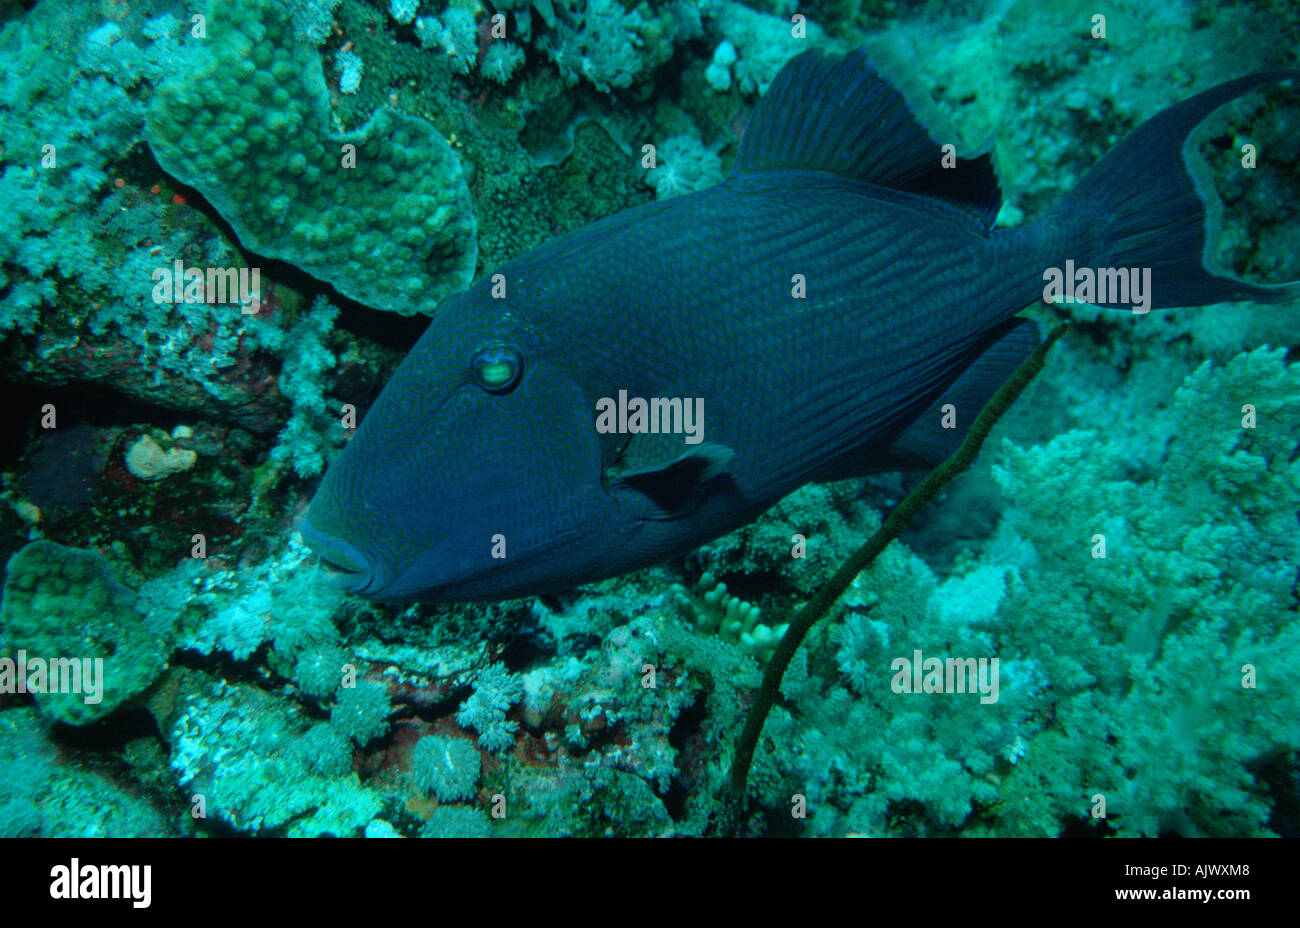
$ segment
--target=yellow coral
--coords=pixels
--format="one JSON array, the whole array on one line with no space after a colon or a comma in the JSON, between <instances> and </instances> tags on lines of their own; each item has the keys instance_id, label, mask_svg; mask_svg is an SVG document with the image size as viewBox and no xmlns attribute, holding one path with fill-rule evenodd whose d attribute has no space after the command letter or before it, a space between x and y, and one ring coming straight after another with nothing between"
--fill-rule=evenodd
<instances>
[{"instance_id":1,"label":"yellow coral","mask_svg":"<svg viewBox=\"0 0 1300 928\"><path fill-rule=\"evenodd\" d=\"M170 475L188 470L193 467L197 460L196 451L186 449L175 448L165 451L150 435L143 435L127 451L125 457L126 466L131 473L140 479L152 481L160 480Z\"/></svg>"}]
</instances>

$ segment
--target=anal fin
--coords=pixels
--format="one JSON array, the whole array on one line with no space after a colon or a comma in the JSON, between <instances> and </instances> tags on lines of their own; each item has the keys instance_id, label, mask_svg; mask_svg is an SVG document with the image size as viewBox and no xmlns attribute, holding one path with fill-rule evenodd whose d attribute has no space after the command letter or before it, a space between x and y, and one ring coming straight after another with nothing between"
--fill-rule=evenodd
<instances>
[{"instance_id":1,"label":"anal fin","mask_svg":"<svg viewBox=\"0 0 1300 928\"><path fill-rule=\"evenodd\" d=\"M991 343L987 341L974 353L974 359L894 441L882 459L880 469L927 469L942 463L960 447L976 417L995 393L1038 346L1042 339L1038 326L1031 320L1016 318L993 332Z\"/></svg>"}]
</instances>

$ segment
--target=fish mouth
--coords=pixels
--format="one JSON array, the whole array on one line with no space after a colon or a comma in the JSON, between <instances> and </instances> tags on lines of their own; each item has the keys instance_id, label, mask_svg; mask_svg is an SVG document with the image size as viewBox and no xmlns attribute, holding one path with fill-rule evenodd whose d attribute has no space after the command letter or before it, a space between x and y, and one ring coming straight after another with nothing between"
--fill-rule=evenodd
<instances>
[{"instance_id":1,"label":"fish mouth","mask_svg":"<svg viewBox=\"0 0 1300 928\"><path fill-rule=\"evenodd\" d=\"M327 556L322 554L319 558L319 565L323 572L320 579L327 585L346 590L354 590L364 586L368 579L367 571L343 566L331 561Z\"/></svg>"},{"instance_id":2,"label":"fish mouth","mask_svg":"<svg viewBox=\"0 0 1300 928\"><path fill-rule=\"evenodd\" d=\"M370 584L372 571L368 561L362 552L349 543L319 530L305 519L299 528L303 541L318 557L321 572L318 578L327 585L348 592L358 592Z\"/></svg>"}]
</instances>

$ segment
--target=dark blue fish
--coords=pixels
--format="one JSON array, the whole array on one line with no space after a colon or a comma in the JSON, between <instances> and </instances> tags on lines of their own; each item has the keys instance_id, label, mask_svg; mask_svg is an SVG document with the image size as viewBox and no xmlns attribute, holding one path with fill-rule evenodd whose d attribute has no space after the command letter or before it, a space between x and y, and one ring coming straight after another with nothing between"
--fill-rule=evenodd
<instances>
[{"instance_id":1,"label":"dark blue fish","mask_svg":"<svg viewBox=\"0 0 1300 928\"><path fill-rule=\"evenodd\" d=\"M940 149L860 51L836 58L810 51L789 62L754 112L731 177L714 189L621 212L536 248L438 307L428 328L325 477L300 530L340 586L369 597L396 600L493 600L566 588L655 564L745 524L804 483L935 464L953 451L983 403L1040 341L1035 326L1014 314L1043 295L1045 268L1149 268L1151 308L1294 298L1297 288L1254 285L1205 269L1206 207L1181 152L1190 132L1219 106L1251 90L1300 75L1297 71L1264 73L1226 83L1161 112L1117 146L1043 220L1018 229L992 230L1001 199L988 155L942 167ZM598 431L602 401L618 402L623 397L703 399L701 434ZM949 403L958 428L941 427Z\"/></svg>"}]
</instances>

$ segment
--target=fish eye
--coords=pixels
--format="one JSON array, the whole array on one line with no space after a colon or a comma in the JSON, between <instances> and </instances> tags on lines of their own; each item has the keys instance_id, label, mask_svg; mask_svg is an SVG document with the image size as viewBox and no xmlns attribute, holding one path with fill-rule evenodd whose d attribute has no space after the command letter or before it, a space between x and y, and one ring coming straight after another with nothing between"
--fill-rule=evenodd
<instances>
[{"instance_id":1,"label":"fish eye","mask_svg":"<svg viewBox=\"0 0 1300 928\"><path fill-rule=\"evenodd\" d=\"M485 391L496 394L503 394L511 391L517 384L522 373L524 360L521 351L511 346L493 346L481 349L471 359L471 370L475 383Z\"/></svg>"}]
</instances>

